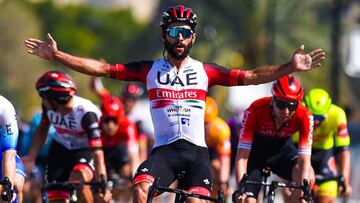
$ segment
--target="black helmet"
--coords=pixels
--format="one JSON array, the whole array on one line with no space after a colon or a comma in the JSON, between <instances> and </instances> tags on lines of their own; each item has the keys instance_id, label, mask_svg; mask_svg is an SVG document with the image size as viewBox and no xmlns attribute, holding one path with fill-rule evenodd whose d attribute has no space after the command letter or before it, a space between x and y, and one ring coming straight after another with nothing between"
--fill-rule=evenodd
<instances>
[{"instance_id":1,"label":"black helmet","mask_svg":"<svg viewBox=\"0 0 360 203\"><path fill-rule=\"evenodd\" d=\"M38 92L41 97L45 97L49 99L54 100L62 104L66 103L68 101L72 98L76 91L76 84L72 78L68 75L62 72L58 71L50 71L45 73L40 77L36 83L36 88Z\"/></svg>"},{"instance_id":2,"label":"black helmet","mask_svg":"<svg viewBox=\"0 0 360 203\"><path fill-rule=\"evenodd\" d=\"M183 22L187 24L191 27L192 30L194 30L197 23L196 20L196 15L192 10L191 8L186 7L182 5L178 5L176 6L167 8L162 14L162 18L160 24L160 25L164 31L168 26L168 25L174 22Z\"/></svg>"}]
</instances>

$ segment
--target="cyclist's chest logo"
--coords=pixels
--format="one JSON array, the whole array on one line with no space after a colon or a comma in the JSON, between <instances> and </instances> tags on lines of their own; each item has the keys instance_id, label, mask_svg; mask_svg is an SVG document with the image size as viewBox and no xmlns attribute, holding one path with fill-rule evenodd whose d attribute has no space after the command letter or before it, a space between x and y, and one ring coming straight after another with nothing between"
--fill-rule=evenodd
<instances>
[{"instance_id":1,"label":"cyclist's chest logo","mask_svg":"<svg viewBox=\"0 0 360 203\"><path fill-rule=\"evenodd\" d=\"M49 118L51 123L55 126L59 126L64 128L69 129L75 130L77 125L77 124L74 117L72 116L64 116L66 117L59 115L61 114L50 113L50 114Z\"/></svg>"},{"instance_id":2,"label":"cyclist's chest logo","mask_svg":"<svg viewBox=\"0 0 360 203\"><path fill-rule=\"evenodd\" d=\"M186 86L193 85L197 85L197 76L196 72L184 73L179 73L179 74L174 76L169 74L170 73L163 74L162 72L158 71L157 74L157 82L162 85L170 85L172 86L177 85ZM182 77L179 76L181 75Z\"/></svg>"}]
</instances>

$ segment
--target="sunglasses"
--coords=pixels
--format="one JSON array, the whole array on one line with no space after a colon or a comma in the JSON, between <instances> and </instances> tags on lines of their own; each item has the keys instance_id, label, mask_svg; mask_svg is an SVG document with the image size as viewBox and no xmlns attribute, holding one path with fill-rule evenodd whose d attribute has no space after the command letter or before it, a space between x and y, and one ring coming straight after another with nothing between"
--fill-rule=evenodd
<instances>
[{"instance_id":1,"label":"sunglasses","mask_svg":"<svg viewBox=\"0 0 360 203\"><path fill-rule=\"evenodd\" d=\"M118 119L117 117L104 117L100 120L105 123L109 123L111 121L115 123L117 123Z\"/></svg>"},{"instance_id":2,"label":"sunglasses","mask_svg":"<svg viewBox=\"0 0 360 203\"><path fill-rule=\"evenodd\" d=\"M296 101L293 102L289 101L280 100L276 99L275 102L277 108L283 110L286 108L288 108L289 111L295 111L298 105L298 102Z\"/></svg>"},{"instance_id":3,"label":"sunglasses","mask_svg":"<svg viewBox=\"0 0 360 203\"><path fill-rule=\"evenodd\" d=\"M183 38L190 38L193 33L193 30L189 29L190 28L178 27L171 27L173 28L168 28L166 31L167 35L173 38L177 38L179 35L179 33L181 33Z\"/></svg>"}]
</instances>

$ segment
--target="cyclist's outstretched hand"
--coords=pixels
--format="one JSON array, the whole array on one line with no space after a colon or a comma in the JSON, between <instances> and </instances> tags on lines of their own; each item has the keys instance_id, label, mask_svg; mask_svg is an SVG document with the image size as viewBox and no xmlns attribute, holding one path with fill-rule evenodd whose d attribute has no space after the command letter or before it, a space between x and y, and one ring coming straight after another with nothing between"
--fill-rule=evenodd
<instances>
[{"instance_id":1,"label":"cyclist's outstretched hand","mask_svg":"<svg viewBox=\"0 0 360 203\"><path fill-rule=\"evenodd\" d=\"M317 67L321 66L321 62L325 59L325 54L322 49L318 49L314 50L307 54L304 54L304 45L300 45L300 46L294 53L292 57L292 64L296 71L307 71Z\"/></svg>"},{"instance_id":2,"label":"cyclist's outstretched hand","mask_svg":"<svg viewBox=\"0 0 360 203\"><path fill-rule=\"evenodd\" d=\"M58 51L56 42L49 33L47 34L48 42L45 42L38 39L30 38L26 40L25 41L25 46L30 49L28 49L28 53L39 56L41 58L48 60L53 60L55 52Z\"/></svg>"}]
</instances>

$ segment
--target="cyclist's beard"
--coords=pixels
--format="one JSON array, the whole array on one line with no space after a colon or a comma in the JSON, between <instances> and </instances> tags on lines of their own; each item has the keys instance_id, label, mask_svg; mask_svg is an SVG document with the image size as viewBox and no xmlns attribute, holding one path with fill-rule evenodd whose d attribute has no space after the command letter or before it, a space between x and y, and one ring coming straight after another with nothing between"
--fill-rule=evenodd
<instances>
[{"instance_id":1,"label":"cyclist's beard","mask_svg":"<svg viewBox=\"0 0 360 203\"><path fill-rule=\"evenodd\" d=\"M164 43L165 47L165 48L169 55L170 55L176 59L178 60L183 59L187 57L190 50L192 48L192 44L186 45L178 41L172 44L167 40L166 39ZM175 50L177 46L184 48L184 51L181 53L176 52Z\"/></svg>"}]
</instances>

